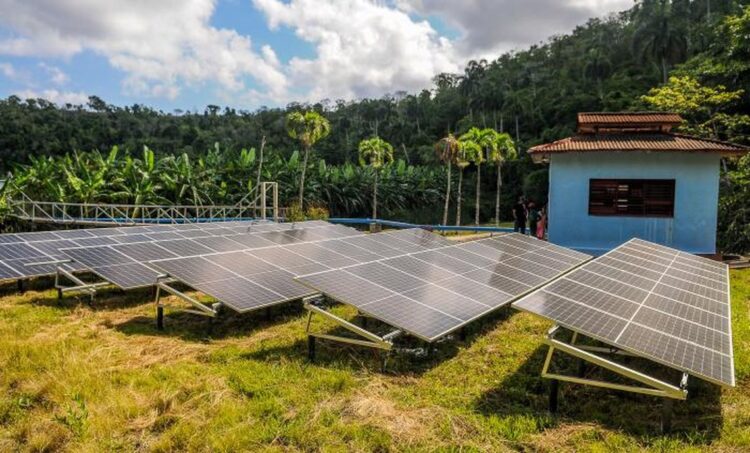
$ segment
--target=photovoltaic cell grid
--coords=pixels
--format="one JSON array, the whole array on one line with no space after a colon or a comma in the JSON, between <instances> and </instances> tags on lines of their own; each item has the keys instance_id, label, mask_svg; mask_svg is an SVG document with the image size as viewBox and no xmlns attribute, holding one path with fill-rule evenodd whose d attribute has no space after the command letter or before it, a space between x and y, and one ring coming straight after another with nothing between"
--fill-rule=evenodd
<instances>
[{"instance_id":1,"label":"photovoltaic cell grid","mask_svg":"<svg viewBox=\"0 0 750 453\"><path fill-rule=\"evenodd\" d=\"M41 276L54 274L58 264L36 264L69 259L60 250L64 248L109 245L167 239L183 239L196 233L208 237L220 234L237 234L252 231L268 231L291 228L291 224L259 223L252 221L228 221L224 222L177 225L172 224L54 231L6 234L0 235L0 281ZM62 265L66 269L74 271L87 270L81 263L67 263ZM298 224L310 227L328 223L319 221L311 221Z\"/></svg>"},{"instance_id":2,"label":"photovoltaic cell grid","mask_svg":"<svg viewBox=\"0 0 750 453\"><path fill-rule=\"evenodd\" d=\"M63 249L63 253L107 281L125 290L153 286L161 272L148 265L152 261L180 257L202 256L218 252L237 251L254 248L247 243L255 243L255 247L274 246L279 237L286 237L291 243L358 234L356 230L346 227L330 224L326 222L311 221L292 224L261 225L260 232L253 228L251 233L238 233L229 229L231 236L217 236L211 235L186 239L167 239L136 243L124 243L100 246ZM212 229L211 232L218 232L218 229Z\"/></svg>"},{"instance_id":3,"label":"photovoltaic cell grid","mask_svg":"<svg viewBox=\"0 0 750 453\"><path fill-rule=\"evenodd\" d=\"M402 253L375 261L299 277L299 281L340 302L352 305L362 312L427 341L435 340L504 305L588 260L590 256L515 233L459 244L452 243L431 250Z\"/></svg>"},{"instance_id":4,"label":"photovoltaic cell grid","mask_svg":"<svg viewBox=\"0 0 750 453\"><path fill-rule=\"evenodd\" d=\"M294 281L295 276L347 266L384 258L396 254L404 254L403 249L423 251L445 246L451 243L443 238L420 229L364 235L354 233L345 238L327 238L284 245L284 241L278 241L277 245L239 252L219 253L197 257L172 259L153 262L153 266L165 272L174 278L220 301L235 311L244 312L309 296L318 292ZM316 235L322 235L328 231L318 229L311 231Z\"/></svg>"},{"instance_id":5,"label":"photovoltaic cell grid","mask_svg":"<svg viewBox=\"0 0 750 453\"><path fill-rule=\"evenodd\" d=\"M734 370L731 327L728 268L724 264L638 239L634 239L515 303L514 307L550 319L563 326L608 344L718 384L734 386Z\"/></svg>"}]
</instances>

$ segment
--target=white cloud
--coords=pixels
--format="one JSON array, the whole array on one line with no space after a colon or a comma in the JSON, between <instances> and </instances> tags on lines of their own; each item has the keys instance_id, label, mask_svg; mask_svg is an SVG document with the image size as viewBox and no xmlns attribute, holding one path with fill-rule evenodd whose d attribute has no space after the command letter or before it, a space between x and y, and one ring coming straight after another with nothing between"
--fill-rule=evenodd
<instances>
[{"instance_id":1,"label":"white cloud","mask_svg":"<svg viewBox=\"0 0 750 453\"><path fill-rule=\"evenodd\" d=\"M215 97L228 103L251 105L343 98L376 97L401 90L414 91L430 87L432 78L440 72L459 72L470 58L495 58L500 52L541 41L553 34L567 32L590 17L629 7L634 0L252 0L252 5L265 16L270 29L289 28L300 39L312 45L315 55L309 58L293 57L287 64L280 61L274 49L267 45L255 46L248 35L210 25L218 0L0 0L0 29L7 31L0 40L0 55L67 58L87 50L102 56L114 67L124 72L123 91L131 95L175 99L179 97L183 88L205 89L210 84ZM55 66L40 64L50 83L58 88L68 83L68 75ZM424 17L438 17L461 34L456 40L443 37ZM80 94L47 89L55 97ZM5 64L0 71L7 79L14 68ZM247 15L254 14L248 1ZM26 83L28 89L37 89L35 85Z\"/></svg>"},{"instance_id":2,"label":"white cloud","mask_svg":"<svg viewBox=\"0 0 750 453\"><path fill-rule=\"evenodd\" d=\"M124 88L135 94L175 97L182 86L216 82L224 89L239 91L245 88L244 77L252 77L262 85L270 98L282 96L286 90L286 79L272 53L264 50L262 54L255 52L249 37L241 35L235 31L211 26L210 19L214 11L216 0L59 0L0 0L0 23L14 32L11 38L0 40L0 54L20 56L34 56L69 57L85 50L91 50L106 57L112 66L125 72Z\"/></svg>"},{"instance_id":3,"label":"white cloud","mask_svg":"<svg viewBox=\"0 0 750 453\"><path fill-rule=\"evenodd\" d=\"M24 90L14 93L17 96L22 99L44 99L59 105L71 104L76 105L85 105L88 101L88 95L82 92L59 91L55 89L49 89L47 90L38 91L32 90Z\"/></svg>"},{"instance_id":4,"label":"white cloud","mask_svg":"<svg viewBox=\"0 0 750 453\"><path fill-rule=\"evenodd\" d=\"M6 78L12 80L16 78L17 77L17 73L14 66L9 63L4 62L0 63L0 73Z\"/></svg>"},{"instance_id":5,"label":"white cloud","mask_svg":"<svg viewBox=\"0 0 750 453\"><path fill-rule=\"evenodd\" d=\"M55 66L49 65L41 61L38 65L43 71L47 73L51 82L55 85L65 85L69 80L68 75L59 68Z\"/></svg>"},{"instance_id":6,"label":"white cloud","mask_svg":"<svg viewBox=\"0 0 750 453\"><path fill-rule=\"evenodd\" d=\"M455 44L465 58L496 57L499 53L537 43L553 35L569 32L576 26L584 23L591 17L599 17L612 12L626 9L633 5L635 0L436 0L395 0L397 8L411 13L438 16L448 24L462 33L462 37Z\"/></svg>"},{"instance_id":7,"label":"white cloud","mask_svg":"<svg viewBox=\"0 0 750 453\"><path fill-rule=\"evenodd\" d=\"M438 34L427 21L412 19L404 12L380 3L364 0L336 0L325 2L314 0L294 0L287 2L276 0L253 0L254 5L266 15L269 25L273 29L283 26L291 27L299 38L314 45L316 52L316 58L292 58L286 69L293 86L301 90L302 97L307 100L350 98L379 95L400 90L411 91L429 87L434 76L441 72L459 70L461 59L456 55L452 43Z\"/></svg>"}]
</instances>

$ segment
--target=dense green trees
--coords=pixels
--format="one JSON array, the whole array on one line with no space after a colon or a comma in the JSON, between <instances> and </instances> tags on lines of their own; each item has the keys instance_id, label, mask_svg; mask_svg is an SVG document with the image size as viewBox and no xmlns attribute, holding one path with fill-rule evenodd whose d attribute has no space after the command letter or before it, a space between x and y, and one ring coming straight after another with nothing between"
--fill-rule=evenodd
<instances>
[{"instance_id":1,"label":"dense green trees","mask_svg":"<svg viewBox=\"0 0 750 453\"><path fill-rule=\"evenodd\" d=\"M299 144L285 133L288 112L313 110L325 114L331 125L331 136L316 145L316 153L329 163L357 162L357 143L376 134L395 146L396 157L415 165L435 163L432 145L449 131L460 135L472 126L510 132L521 151L541 142L560 138L573 131L576 111L617 110L632 108L642 94L662 82L664 65L669 69L695 56L712 54L734 55L735 63L748 47L737 32L730 40L728 29L743 24L723 25L726 14L741 14L738 0L710 0L710 14L707 0L646 0L626 12L591 21L568 34L554 37L546 43L501 55L495 60L469 62L463 74L439 74L432 89L416 93L396 92L381 98L355 101L325 100L311 105L291 104L282 108L261 108L253 112L210 106L201 112L160 112L141 105L115 107L94 96L86 106L63 106L59 108L43 100L23 100L13 97L0 101L0 165L8 169L13 162L28 162L28 155L58 155L75 149L107 151L116 144L125 152L138 152L145 145L161 153L199 155L216 143L230 150L259 146L264 135L269 149L289 157ZM730 71L743 71L737 67L727 67L714 74L718 78L731 77ZM745 79L737 79L735 83L721 82L731 90L739 88ZM749 107L746 96L735 108Z\"/></svg>"},{"instance_id":2,"label":"dense green trees","mask_svg":"<svg viewBox=\"0 0 750 453\"><path fill-rule=\"evenodd\" d=\"M397 92L378 99L323 101L313 104L291 104L282 108L261 108L253 112L209 106L202 112L161 112L139 105L117 108L94 96L86 106L55 106L43 100L22 100L14 96L0 101L0 167L6 171L19 162L30 166L18 174L31 190L51 199L97 198L100 173L75 170L75 178L57 170L63 161L74 170L81 155L99 164L106 161L113 146L119 145L116 161L123 171L107 175L106 200L166 200L184 203L233 202L261 179L281 181L284 200L291 202L290 193L303 194L312 203L327 203L334 214L365 215L372 171L357 167L358 143L375 135L392 144L395 162L384 167L379 178L379 196L384 216L419 212L427 198L444 205L442 222L458 201L454 171L459 151L457 138L474 127L502 132L497 152L484 149L481 157L492 164L482 168L469 165L459 176L473 182L480 192L496 190L496 203L474 203L474 221L488 220L508 217L513 198L521 194L524 185L538 187L545 179L543 172L528 176L538 169L523 151L536 144L561 138L574 132L576 111L644 109L678 109L688 120L685 131L750 144L750 92L750 8L742 8L738 0L641 0L626 12L588 21L571 32L525 50L506 53L493 60L469 62L462 74L437 74L432 89L416 93ZM313 112L330 124L315 145L315 155L310 157L300 128L288 135L288 115L298 111ZM739 179L724 176L723 197L736 192ZM439 222L430 208L422 215L400 217L406 220ZM729 227L731 213L721 211L720 231ZM262 166L252 147L260 147L267 156ZM739 171L738 162L726 161L727 172ZM731 209L739 213L741 197L735 197ZM156 150L153 159L140 153L144 148ZM418 187L424 195L404 191ZM302 182L302 173L310 172L309 181ZM72 153L76 150L93 150L93 153ZM111 194L108 186L120 187ZM741 239L725 242L740 245ZM46 157L69 155L51 160Z\"/></svg>"},{"instance_id":3,"label":"dense green trees","mask_svg":"<svg viewBox=\"0 0 750 453\"><path fill-rule=\"evenodd\" d=\"M17 187L36 200L72 202L138 204L158 203L188 205L217 204L237 204L255 184L256 172L260 163L254 149L235 152L212 148L200 159L191 159L188 155L160 157L146 147L140 157L124 156L115 148L105 156L97 151L70 154L60 157L33 158L32 164L17 172L5 194L12 195ZM362 156L371 166L360 166L350 163L334 166L313 158L308 164L308 187L306 201L308 205L325 207L338 216L366 216L371 213L373 188L377 187L377 201L387 217L400 215L416 206L434 206L442 201L441 188L445 183L445 173L441 167L409 166L403 159L393 161L393 149L379 139L363 141ZM262 179L279 181L281 204L287 206L297 199L303 160L296 151L288 159L274 152L267 155L262 170ZM406 218L414 221L439 222L439 217L433 214L422 218Z\"/></svg>"}]
</instances>

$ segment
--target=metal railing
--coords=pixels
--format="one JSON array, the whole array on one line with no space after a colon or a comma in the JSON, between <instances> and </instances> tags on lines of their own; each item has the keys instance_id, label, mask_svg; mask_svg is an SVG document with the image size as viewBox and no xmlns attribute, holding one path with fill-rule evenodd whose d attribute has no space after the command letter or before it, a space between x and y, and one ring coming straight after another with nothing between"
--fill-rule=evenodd
<instances>
[{"instance_id":1,"label":"metal railing","mask_svg":"<svg viewBox=\"0 0 750 453\"><path fill-rule=\"evenodd\" d=\"M262 182L260 186L254 190L235 205L168 205L134 204L75 203L39 201L32 199L22 191L17 189L13 191L17 198L7 198L7 204L11 216L23 220L44 223L92 225L133 225L175 223L188 223L252 219L280 219L278 183L274 182Z\"/></svg>"}]
</instances>

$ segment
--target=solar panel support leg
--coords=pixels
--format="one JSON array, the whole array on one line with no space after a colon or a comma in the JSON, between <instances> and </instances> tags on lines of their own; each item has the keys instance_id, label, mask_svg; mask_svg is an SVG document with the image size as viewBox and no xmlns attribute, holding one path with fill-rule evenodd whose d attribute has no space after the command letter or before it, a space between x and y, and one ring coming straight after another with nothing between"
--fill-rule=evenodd
<instances>
[{"instance_id":1,"label":"solar panel support leg","mask_svg":"<svg viewBox=\"0 0 750 453\"><path fill-rule=\"evenodd\" d=\"M304 304L304 308L309 311L308 318L306 325L306 332L308 336L308 347L310 348L316 339L320 339L333 341L389 351L393 348L392 339L399 335L401 331L395 331L381 337L331 313L325 309L317 306L307 300ZM318 314L364 339L360 339L336 335L313 332L311 322L313 314Z\"/></svg>"},{"instance_id":2,"label":"solar panel support leg","mask_svg":"<svg viewBox=\"0 0 750 453\"><path fill-rule=\"evenodd\" d=\"M86 283L69 271L59 266L56 268L55 281L55 286L58 291L58 298L62 299L64 293L69 292L83 292L89 294L90 298L90 303L93 303L97 288L109 285L109 282ZM66 287L61 284L61 277L65 277L76 285Z\"/></svg>"},{"instance_id":3,"label":"solar panel support leg","mask_svg":"<svg viewBox=\"0 0 750 453\"><path fill-rule=\"evenodd\" d=\"M662 433L669 433L672 428L673 400L672 399L665 399L662 403L661 422L660 429Z\"/></svg>"},{"instance_id":4,"label":"solar panel support leg","mask_svg":"<svg viewBox=\"0 0 750 453\"><path fill-rule=\"evenodd\" d=\"M560 327L556 326L549 331L545 341L549 347L541 374L543 378L592 386L673 399L684 400L687 396L687 378L684 374L679 386L668 383L583 349L574 344L566 343L555 338L555 334L559 331ZM588 362L645 385L644 386L628 385L554 373L549 371L554 351L560 351L583 361Z\"/></svg>"},{"instance_id":5,"label":"solar panel support leg","mask_svg":"<svg viewBox=\"0 0 750 453\"><path fill-rule=\"evenodd\" d=\"M309 335L308 338L308 358L310 362L314 362L315 360L316 337L313 335Z\"/></svg>"},{"instance_id":6,"label":"solar panel support leg","mask_svg":"<svg viewBox=\"0 0 750 453\"><path fill-rule=\"evenodd\" d=\"M20 279L17 281L18 291L18 292L22 294L25 293L25 287L24 283L25 281L24 279Z\"/></svg>"},{"instance_id":7,"label":"solar panel support leg","mask_svg":"<svg viewBox=\"0 0 750 453\"><path fill-rule=\"evenodd\" d=\"M550 381L549 400L549 412L553 414L557 413L558 409L559 385L559 381L555 379Z\"/></svg>"},{"instance_id":8,"label":"solar panel support leg","mask_svg":"<svg viewBox=\"0 0 750 453\"><path fill-rule=\"evenodd\" d=\"M381 357L381 371L383 374L386 370L389 356L389 351L380 351Z\"/></svg>"},{"instance_id":9,"label":"solar panel support leg","mask_svg":"<svg viewBox=\"0 0 750 453\"><path fill-rule=\"evenodd\" d=\"M214 306L209 307L193 298L171 287L162 280L168 276L161 276L157 278L156 288L155 303L157 310L157 326L161 331L163 328L163 319L164 305L161 301L161 292L163 291L173 295L185 302L195 308L178 308L177 310L184 312L213 318L218 316L219 311L218 307Z\"/></svg>"}]
</instances>

